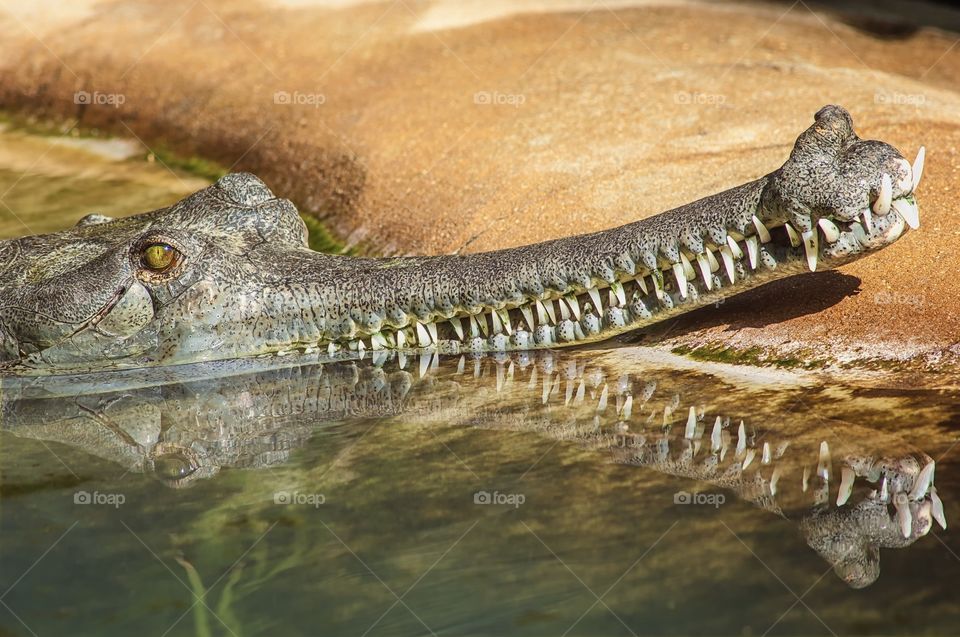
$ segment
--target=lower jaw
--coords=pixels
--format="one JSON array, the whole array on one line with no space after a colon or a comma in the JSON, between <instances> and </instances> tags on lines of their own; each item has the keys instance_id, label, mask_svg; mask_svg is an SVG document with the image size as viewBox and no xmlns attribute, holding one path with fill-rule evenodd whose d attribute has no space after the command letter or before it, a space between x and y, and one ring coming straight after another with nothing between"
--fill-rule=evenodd
<instances>
[{"instance_id":1,"label":"lower jaw","mask_svg":"<svg viewBox=\"0 0 960 637\"><path fill-rule=\"evenodd\" d=\"M385 329L378 333L348 340L289 347L285 353L298 349L314 351L325 347L330 355L361 355L368 350L433 351L444 354L518 351L592 343L647 326L698 308L716 304L731 296L788 276L809 272L810 260L803 246L792 244L784 225L770 229L775 238L763 244L754 238L750 246L746 238L734 243L741 250L731 254L733 244L717 250L714 258L705 263L686 257L684 263L634 277L624 276L613 282L590 289L579 289L550 294L521 306L501 309L485 308L483 312L473 315L460 314L430 322L414 323L399 329ZM896 218L880 236L871 236L871 242L852 252L838 249L839 243L825 244L822 239L817 251L817 270L831 269L844 265L896 240L904 231L902 219ZM681 294L681 286L686 283L686 294ZM844 232L843 238L848 241L851 233Z\"/></svg>"}]
</instances>

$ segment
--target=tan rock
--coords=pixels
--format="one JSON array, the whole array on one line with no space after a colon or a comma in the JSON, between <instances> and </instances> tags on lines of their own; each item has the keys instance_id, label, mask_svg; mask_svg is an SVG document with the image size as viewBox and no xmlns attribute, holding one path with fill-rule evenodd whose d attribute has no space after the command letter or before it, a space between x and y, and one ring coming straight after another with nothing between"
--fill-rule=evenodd
<instances>
[{"instance_id":1,"label":"tan rock","mask_svg":"<svg viewBox=\"0 0 960 637\"><path fill-rule=\"evenodd\" d=\"M911 158L922 143L929 153L919 194L923 227L881 254L842 269L771 285L672 326L670 343L698 344L711 341L833 358L924 356L937 362L958 339L957 208L953 201L960 137L960 49L951 35L811 12L804 3L743 5L634 2L355 2L140 2L120 0L105 4L80 3L61 20L44 20L43 12L9 13L0 26L5 35L0 73L0 106L81 119L82 123L213 158L237 170L252 171L353 242L379 253L473 252L605 228L649 215L764 174L780 165L796 136L824 103L840 103L852 112L862 136L887 140ZM91 95L88 104L74 103L78 90Z\"/></svg>"}]
</instances>

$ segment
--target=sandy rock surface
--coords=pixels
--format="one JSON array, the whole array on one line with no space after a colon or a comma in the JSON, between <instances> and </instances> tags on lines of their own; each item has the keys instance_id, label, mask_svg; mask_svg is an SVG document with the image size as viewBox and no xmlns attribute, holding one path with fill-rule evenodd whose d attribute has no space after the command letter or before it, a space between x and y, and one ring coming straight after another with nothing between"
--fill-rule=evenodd
<instances>
[{"instance_id":1,"label":"sandy rock surface","mask_svg":"<svg viewBox=\"0 0 960 637\"><path fill-rule=\"evenodd\" d=\"M839 360L875 358L942 364L960 356L957 187L960 164L960 47L956 33L931 27L956 28L959 13L919 3L870 19L796 3L736 4L610 1L372 2L286 0L272 3L200 1L146 2L74 2L66 13L54 2L0 3L0 108L82 120L83 124L215 159L236 170L250 170L351 242L375 253L473 252L606 228L649 215L760 176L778 167L817 109L828 102L850 109L862 137L884 139L912 159L921 143L927 147L927 164L919 193L922 227L880 254L844 268L779 282L659 329L668 345L721 343L747 349L759 346L786 356Z\"/></svg>"}]
</instances>

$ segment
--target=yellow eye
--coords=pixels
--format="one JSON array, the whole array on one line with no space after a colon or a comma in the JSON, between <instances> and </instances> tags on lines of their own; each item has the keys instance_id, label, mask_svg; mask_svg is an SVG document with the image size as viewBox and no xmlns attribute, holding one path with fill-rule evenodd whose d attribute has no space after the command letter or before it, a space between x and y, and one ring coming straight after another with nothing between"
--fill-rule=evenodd
<instances>
[{"instance_id":1,"label":"yellow eye","mask_svg":"<svg viewBox=\"0 0 960 637\"><path fill-rule=\"evenodd\" d=\"M172 267L178 261L179 253L176 249L167 244L162 244L158 243L149 245L143 249L142 256L142 263L144 267L156 272L162 272Z\"/></svg>"}]
</instances>

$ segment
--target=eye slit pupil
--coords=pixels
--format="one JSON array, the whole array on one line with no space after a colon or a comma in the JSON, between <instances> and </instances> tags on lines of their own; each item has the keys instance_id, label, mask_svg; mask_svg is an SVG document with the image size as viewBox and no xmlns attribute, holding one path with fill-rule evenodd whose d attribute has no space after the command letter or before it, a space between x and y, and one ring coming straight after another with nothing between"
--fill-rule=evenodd
<instances>
[{"instance_id":1,"label":"eye slit pupil","mask_svg":"<svg viewBox=\"0 0 960 637\"><path fill-rule=\"evenodd\" d=\"M142 262L145 268L155 271L163 271L171 267L176 261L177 253L176 249L167 244L158 243L148 245L143 249L142 256Z\"/></svg>"}]
</instances>

